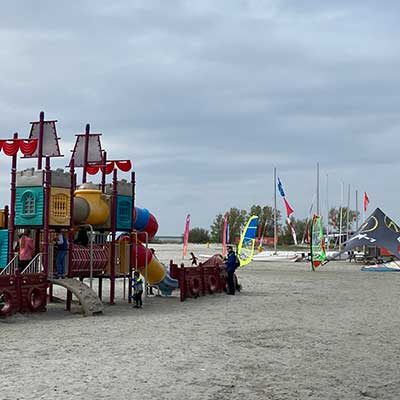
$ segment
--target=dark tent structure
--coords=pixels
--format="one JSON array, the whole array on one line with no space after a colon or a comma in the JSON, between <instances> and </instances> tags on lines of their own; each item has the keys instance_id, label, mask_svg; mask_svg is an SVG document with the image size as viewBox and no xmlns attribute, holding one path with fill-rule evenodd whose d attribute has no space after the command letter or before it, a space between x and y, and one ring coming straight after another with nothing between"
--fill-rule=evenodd
<instances>
[{"instance_id":1,"label":"dark tent structure","mask_svg":"<svg viewBox=\"0 0 400 400\"><path fill-rule=\"evenodd\" d=\"M342 253L358 247L369 246L375 246L379 248L385 248L394 256L400 260L400 227L381 210L378 207L367 219L362 225L346 243Z\"/></svg>"}]
</instances>

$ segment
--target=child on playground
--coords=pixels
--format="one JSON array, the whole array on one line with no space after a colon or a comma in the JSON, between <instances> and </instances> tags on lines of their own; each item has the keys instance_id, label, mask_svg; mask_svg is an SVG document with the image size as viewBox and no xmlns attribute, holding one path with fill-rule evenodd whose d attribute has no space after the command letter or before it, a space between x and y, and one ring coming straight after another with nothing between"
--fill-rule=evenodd
<instances>
[{"instance_id":1,"label":"child on playground","mask_svg":"<svg viewBox=\"0 0 400 400\"><path fill-rule=\"evenodd\" d=\"M64 231L57 227L55 231L57 236L54 239L55 244L56 248L56 273L55 278L64 278L65 270L65 259L67 254L68 246L68 241L64 232Z\"/></svg>"},{"instance_id":2,"label":"child on playground","mask_svg":"<svg viewBox=\"0 0 400 400\"><path fill-rule=\"evenodd\" d=\"M33 258L34 254L34 244L33 240L30 236L30 229L26 229L20 237L18 242L19 254L19 260L18 267L21 272L27 267Z\"/></svg>"},{"instance_id":3,"label":"child on playground","mask_svg":"<svg viewBox=\"0 0 400 400\"><path fill-rule=\"evenodd\" d=\"M197 266L198 262L198 257L195 256L193 252L190 253L191 259L191 265L193 266Z\"/></svg>"},{"instance_id":4,"label":"child on playground","mask_svg":"<svg viewBox=\"0 0 400 400\"><path fill-rule=\"evenodd\" d=\"M143 285L143 281L140 277L140 275L138 271L134 271L134 276L132 282L132 286L134 291L133 296L133 298L135 302L134 308L141 308L143 303L142 304Z\"/></svg>"}]
</instances>

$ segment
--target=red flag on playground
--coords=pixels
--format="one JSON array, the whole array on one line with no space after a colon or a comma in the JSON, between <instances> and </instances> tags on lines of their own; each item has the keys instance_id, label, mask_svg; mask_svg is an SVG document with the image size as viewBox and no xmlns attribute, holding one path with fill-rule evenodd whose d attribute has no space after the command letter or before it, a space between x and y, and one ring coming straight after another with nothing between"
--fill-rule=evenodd
<instances>
[{"instance_id":1,"label":"red flag on playground","mask_svg":"<svg viewBox=\"0 0 400 400\"><path fill-rule=\"evenodd\" d=\"M364 192L364 212L368 211L367 210L368 205L370 201L369 200L368 196L366 192Z\"/></svg>"},{"instance_id":2,"label":"red flag on playground","mask_svg":"<svg viewBox=\"0 0 400 400\"><path fill-rule=\"evenodd\" d=\"M286 199L287 198L283 198L286 209L288 219L289 217L290 219L290 217L294 212L294 211L291 207Z\"/></svg>"},{"instance_id":3,"label":"red flag on playground","mask_svg":"<svg viewBox=\"0 0 400 400\"><path fill-rule=\"evenodd\" d=\"M183 249L183 258L186 256L188 247L189 234L190 218L190 214L188 214L186 218L185 230L184 234Z\"/></svg>"}]
</instances>

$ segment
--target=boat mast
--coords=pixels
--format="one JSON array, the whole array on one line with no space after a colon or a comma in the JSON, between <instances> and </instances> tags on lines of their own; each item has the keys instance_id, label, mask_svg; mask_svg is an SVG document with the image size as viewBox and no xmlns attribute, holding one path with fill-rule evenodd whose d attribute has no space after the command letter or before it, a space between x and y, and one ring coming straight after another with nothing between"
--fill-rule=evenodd
<instances>
[{"instance_id":1,"label":"boat mast","mask_svg":"<svg viewBox=\"0 0 400 400\"><path fill-rule=\"evenodd\" d=\"M356 205L355 203L356 209L356 230L358 230L359 226L358 219L359 221L358 212L358 190L356 190L355 193L355 199Z\"/></svg>"},{"instance_id":2,"label":"boat mast","mask_svg":"<svg viewBox=\"0 0 400 400\"><path fill-rule=\"evenodd\" d=\"M348 186L347 207L347 211L346 226L346 241L348 240L349 236L349 232L350 226L349 228L350 222L350 183Z\"/></svg>"},{"instance_id":3,"label":"boat mast","mask_svg":"<svg viewBox=\"0 0 400 400\"><path fill-rule=\"evenodd\" d=\"M344 182L342 182L341 189L340 209L339 222L339 251L341 251L342 241L342 222L343 218L342 209L344 193Z\"/></svg>"},{"instance_id":4,"label":"boat mast","mask_svg":"<svg viewBox=\"0 0 400 400\"><path fill-rule=\"evenodd\" d=\"M276 176L276 167L274 167L274 254L278 253L277 252L277 201L276 194L277 196L276 189L276 181L277 183Z\"/></svg>"},{"instance_id":5,"label":"boat mast","mask_svg":"<svg viewBox=\"0 0 400 400\"><path fill-rule=\"evenodd\" d=\"M329 251L329 177L327 173L326 175L326 206L327 210L326 219L326 226L327 244L327 248Z\"/></svg>"},{"instance_id":6,"label":"boat mast","mask_svg":"<svg viewBox=\"0 0 400 400\"><path fill-rule=\"evenodd\" d=\"M320 215L319 198L319 163L317 163L317 195L316 193L317 197L317 207L316 212L317 210L317 215Z\"/></svg>"}]
</instances>

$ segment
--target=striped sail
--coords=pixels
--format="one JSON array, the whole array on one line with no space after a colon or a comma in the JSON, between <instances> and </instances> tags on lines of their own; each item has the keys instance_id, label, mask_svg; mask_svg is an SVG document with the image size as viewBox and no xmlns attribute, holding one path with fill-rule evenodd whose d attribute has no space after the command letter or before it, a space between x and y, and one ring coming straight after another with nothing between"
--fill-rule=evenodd
<instances>
[{"instance_id":1,"label":"striped sail","mask_svg":"<svg viewBox=\"0 0 400 400\"><path fill-rule=\"evenodd\" d=\"M313 271L317 267L321 265L326 259L326 254L324 240L322 224L321 217L317 215L314 215L311 225L311 264Z\"/></svg>"},{"instance_id":2,"label":"striped sail","mask_svg":"<svg viewBox=\"0 0 400 400\"><path fill-rule=\"evenodd\" d=\"M251 216L246 225L244 229L239 243L238 250L238 255L240 262L240 266L242 267L250 263L252 260L254 252L255 242L257 232L258 220L258 216Z\"/></svg>"}]
</instances>

